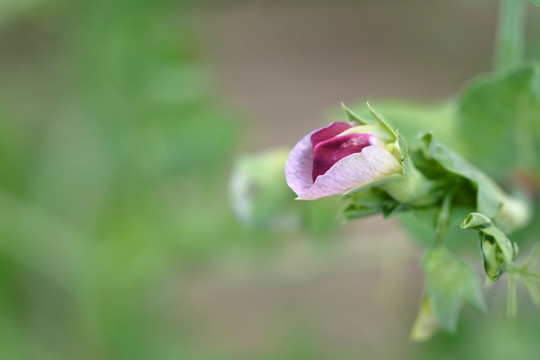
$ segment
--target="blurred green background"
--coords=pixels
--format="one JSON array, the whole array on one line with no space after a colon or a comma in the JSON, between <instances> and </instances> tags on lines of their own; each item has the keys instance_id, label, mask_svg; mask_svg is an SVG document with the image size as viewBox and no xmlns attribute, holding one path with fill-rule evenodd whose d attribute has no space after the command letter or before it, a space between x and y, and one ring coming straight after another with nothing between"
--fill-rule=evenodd
<instances>
[{"instance_id":1,"label":"blurred green background","mask_svg":"<svg viewBox=\"0 0 540 360\"><path fill-rule=\"evenodd\" d=\"M473 74L490 70L496 14L496 2L476 0L342 1L202 1L142 0L122 1L0 0L0 359L435 359L536 359L540 350L540 316L524 296L517 321L504 318L504 285L488 290L490 312L483 316L467 308L456 335L440 334L425 344L409 343L408 336L422 292L421 247L394 222L375 218L338 227L334 215L340 206L335 199L309 204L290 202L286 221L240 223L234 216L227 191L235 158L246 152L257 152L277 146L290 147L307 132L325 122L331 109L341 101L385 97L430 101L452 96ZM276 199L294 197L287 189L263 195L273 212L285 211ZM532 23L530 31L538 33L538 21Z\"/></svg>"}]
</instances>

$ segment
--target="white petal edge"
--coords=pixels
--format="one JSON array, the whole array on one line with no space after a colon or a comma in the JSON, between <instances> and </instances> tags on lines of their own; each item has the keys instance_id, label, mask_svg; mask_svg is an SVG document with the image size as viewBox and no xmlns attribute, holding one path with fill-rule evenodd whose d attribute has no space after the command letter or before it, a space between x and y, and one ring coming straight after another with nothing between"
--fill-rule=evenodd
<instances>
[{"instance_id":1,"label":"white petal edge","mask_svg":"<svg viewBox=\"0 0 540 360\"><path fill-rule=\"evenodd\" d=\"M297 188L305 191L299 192L289 184L297 194L299 200L312 200L332 195L343 194L356 187L375 180L395 173L401 171L401 165L390 152L382 147L373 145L365 148L359 153L355 153L345 157L333 165L327 172L316 179L315 183L306 187L303 182L301 187ZM308 179L310 184L312 179Z\"/></svg>"},{"instance_id":2,"label":"white petal edge","mask_svg":"<svg viewBox=\"0 0 540 360\"><path fill-rule=\"evenodd\" d=\"M306 193L313 184L312 176L313 158L313 149L311 141L311 135L321 129L316 129L308 134L299 141L291 151L285 166L285 173L288 186L298 195Z\"/></svg>"}]
</instances>

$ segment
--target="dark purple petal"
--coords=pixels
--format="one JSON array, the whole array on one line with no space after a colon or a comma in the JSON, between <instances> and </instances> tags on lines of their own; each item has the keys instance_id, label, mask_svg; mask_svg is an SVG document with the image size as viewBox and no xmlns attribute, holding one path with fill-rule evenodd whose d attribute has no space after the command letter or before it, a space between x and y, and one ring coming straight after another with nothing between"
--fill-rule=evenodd
<instances>
[{"instance_id":1,"label":"dark purple petal","mask_svg":"<svg viewBox=\"0 0 540 360\"><path fill-rule=\"evenodd\" d=\"M367 146L372 145L371 139L375 137L370 134L352 134L334 137L324 141L319 142L314 148L314 152L312 174L312 179L314 183L317 177L327 172L336 162L349 155L360 152ZM311 138L313 140L313 134Z\"/></svg>"},{"instance_id":2,"label":"dark purple petal","mask_svg":"<svg viewBox=\"0 0 540 360\"><path fill-rule=\"evenodd\" d=\"M313 149L318 144L323 141L327 140L338 135L344 131L352 127L349 123L341 122L335 122L331 124L314 132L311 136L311 142Z\"/></svg>"}]
</instances>

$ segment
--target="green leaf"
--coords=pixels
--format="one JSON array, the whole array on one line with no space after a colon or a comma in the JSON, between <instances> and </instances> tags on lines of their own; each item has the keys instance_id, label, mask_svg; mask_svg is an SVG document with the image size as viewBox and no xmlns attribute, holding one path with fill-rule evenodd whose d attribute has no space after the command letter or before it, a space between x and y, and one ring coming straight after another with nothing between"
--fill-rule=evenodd
<instances>
[{"instance_id":1,"label":"green leaf","mask_svg":"<svg viewBox=\"0 0 540 360\"><path fill-rule=\"evenodd\" d=\"M439 143L434 141L431 133L427 133L422 136L424 147L424 156L428 159L434 160L447 171L468 180L472 186L476 191L476 202L475 207L476 211L485 215L494 221L501 230L509 233L524 226L530 220L531 210L531 204L524 198L513 198L509 196L490 178L483 172L467 161L459 155Z\"/></svg>"},{"instance_id":2,"label":"green leaf","mask_svg":"<svg viewBox=\"0 0 540 360\"><path fill-rule=\"evenodd\" d=\"M438 235L436 229L436 225L440 215L440 207L426 207L424 208L413 208L412 211L400 213L398 218L410 234L412 239L424 247L428 247L433 244ZM456 249L474 251L477 249L475 240L477 240L473 233L464 233L459 226L463 220L470 212L470 208L453 205L451 209L450 214L450 218L448 222L448 232L444 235L445 243L451 250Z\"/></svg>"},{"instance_id":3,"label":"green leaf","mask_svg":"<svg viewBox=\"0 0 540 360\"><path fill-rule=\"evenodd\" d=\"M474 270L469 265L452 254L444 246L438 246L427 251L424 256L422 263L423 268L426 274L426 294L436 319L444 329L451 332L455 331L459 313L465 301L480 311L485 311L485 303L478 279Z\"/></svg>"},{"instance_id":4,"label":"green leaf","mask_svg":"<svg viewBox=\"0 0 540 360\"><path fill-rule=\"evenodd\" d=\"M433 313L431 304L428 297L425 295L419 308L419 312L412 328L410 337L412 341L417 341L419 342L427 340L433 336L439 329L440 327Z\"/></svg>"},{"instance_id":5,"label":"green leaf","mask_svg":"<svg viewBox=\"0 0 540 360\"><path fill-rule=\"evenodd\" d=\"M468 158L489 174L497 178L503 178L511 171L518 168L530 168L540 172L540 157L535 154L540 153L540 94L538 90L540 86L540 70L538 66L533 64L508 73L484 76L473 82L464 92L458 102L457 129Z\"/></svg>"},{"instance_id":6,"label":"green leaf","mask_svg":"<svg viewBox=\"0 0 540 360\"><path fill-rule=\"evenodd\" d=\"M477 190L476 205L479 211L493 218L499 211L502 206L502 203L505 196L501 189L489 178L481 171L457 154L439 143L433 140L433 134L427 133L421 137L424 143L424 149L428 156L437 161L443 168L451 173L462 177L470 181Z\"/></svg>"},{"instance_id":7,"label":"green leaf","mask_svg":"<svg viewBox=\"0 0 540 360\"><path fill-rule=\"evenodd\" d=\"M537 6L540 6L540 0L531 0L531 2Z\"/></svg>"},{"instance_id":8,"label":"green leaf","mask_svg":"<svg viewBox=\"0 0 540 360\"><path fill-rule=\"evenodd\" d=\"M491 281L496 281L503 273L503 265L498 258L498 254L497 245L493 242L485 238L481 238L481 244L482 260L486 274Z\"/></svg>"}]
</instances>

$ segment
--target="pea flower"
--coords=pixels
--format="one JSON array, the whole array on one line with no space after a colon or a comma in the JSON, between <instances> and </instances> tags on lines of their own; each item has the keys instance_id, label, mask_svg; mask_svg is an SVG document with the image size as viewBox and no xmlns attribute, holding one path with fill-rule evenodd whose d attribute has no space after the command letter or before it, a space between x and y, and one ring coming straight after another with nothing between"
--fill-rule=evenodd
<instances>
[{"instance_id":1,"label":"pea flower","mask_svg":"<svg viewBox=\"0 0 540 360\"><path fill-rule=\"evenodd\" d=\"M340 122L335 122L327 126L313 131L300 140L292 150L287 161L285 170L287 183L302 200L311 200L332 195L343 194L353 189L396 173L401 172L402 166L395 153L396 145L391 135L376 125L366 125L354 126L350 123Z\"/></svg>"}]
</instances>

